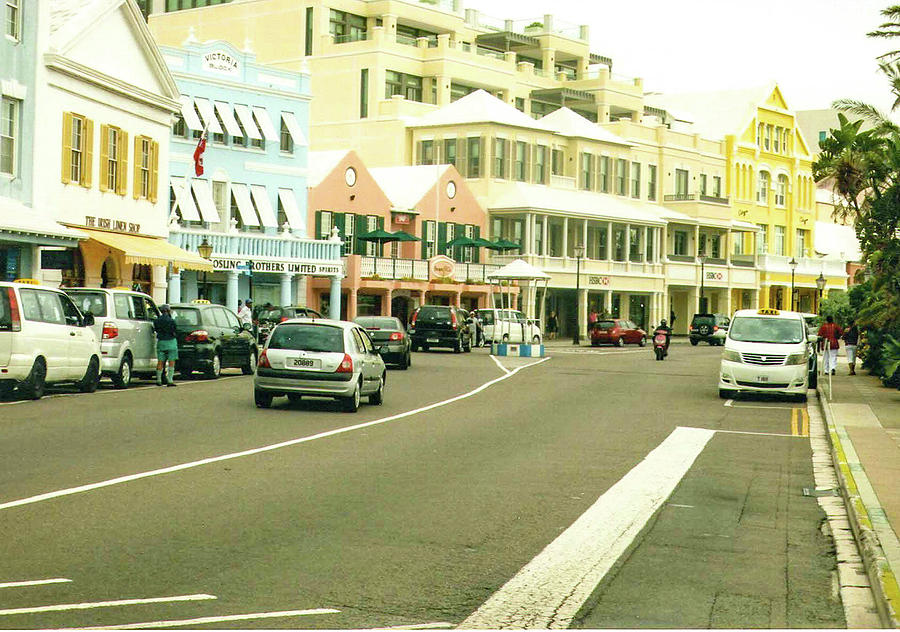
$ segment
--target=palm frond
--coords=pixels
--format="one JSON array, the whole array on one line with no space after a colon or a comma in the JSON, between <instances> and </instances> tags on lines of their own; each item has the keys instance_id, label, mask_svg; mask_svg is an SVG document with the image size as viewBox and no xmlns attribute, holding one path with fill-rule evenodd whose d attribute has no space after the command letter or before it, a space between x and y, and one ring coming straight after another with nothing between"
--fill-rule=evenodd
<instances>
[{"instance_id":1,"label":"palm frond","mask_svg":"<svg viewBox=\"0 0 900 632\"><path fill-rule=\"evenodd\" d=\"M840 99L833 102L832 107L836 109L862 117L874 125L877 126L890 122L888 118L879 110L875 106L853 99Z\"/></svg>"}]
</instances>

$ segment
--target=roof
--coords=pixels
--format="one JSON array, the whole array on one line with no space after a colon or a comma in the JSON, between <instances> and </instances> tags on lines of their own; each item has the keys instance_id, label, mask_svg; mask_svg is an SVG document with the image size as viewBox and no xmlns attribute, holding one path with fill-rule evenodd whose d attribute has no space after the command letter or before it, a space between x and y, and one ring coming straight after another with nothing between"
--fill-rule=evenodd
<instances>
[{"instance_id":1,"label":"roof","mask_svg":"<svg viewBox=\"0 0 900 632\"><path fill-rule=\"evenodd\" d=\"M815 251L828 257L839 258L845 261L861 261L862 255L859 242L856 236L855 228L850 226L818 221L815 223L814 246Z\"/></svg>"},{"instance_id":2,"label":"roof","mask_svg":"<svg viewBox=\"0 0 900 632\"><path fill-rule=\"evenodd\" d=\"M771 94L776 87L776 83L772 82L765 85L739 90L646 95L647 104L665 109L679 119L692 122L697 132L704 136L719 140L727 135L741 135L756 115L757 109Z\"/></svg>"},{"instance_id":3,"label":"roof","mask_svg":"<svg viewBox=\"0 0 900 632\"><path fill-rule=\"evenodd\" d=\"M388 198L395 209L404 210L414 209L451 165L420 165L410 166L372 168L368 171Z\"/></svg>"},{"instance_id":4,"label":"roof","mask_svg":"<svg viewBox=\"0 0 900 632\"><path fill-rule=\"evenodd\" d=\"M600 141L629 146L633 144L618 135L612 133L596 124L567 107L563 107L539 119L541 124L546 128L567 137L576 137Z\"/></svg>"},{"instance_id":5,"label":"roof","mask_svg":"<svg viewBox=\"0 0 900 632\"><path fill-rule=\"evenodd\" d=\"M511 126L533 129L545 129L542 124L509 104L497 98L485 91L479 89L447 105L408 122L409 127L419 127L442 126L482 123L494 123Z\"/></svg>"},{"instance_id":6,"label":"roof","mask_svg":"<svg viewBox=\"0 0 900 632\"><path fill-rule=\"evenodd\" d=\"M333 150L331 151L309 151L308 156L307 187L313 188L319 185L336 167L351 150Z\"/></svg>"},{"instance_id":7,"label":"roof","mask_svg":"<svg viewBox=\"0 0 900 632\"><path fill-rule=\"evenodd\" d=\"M488 279L528 280L539 279L549 279L550 276L521 259L517 259L512 262L495 271L488 274Z\"/></svg>"}]
</instances>

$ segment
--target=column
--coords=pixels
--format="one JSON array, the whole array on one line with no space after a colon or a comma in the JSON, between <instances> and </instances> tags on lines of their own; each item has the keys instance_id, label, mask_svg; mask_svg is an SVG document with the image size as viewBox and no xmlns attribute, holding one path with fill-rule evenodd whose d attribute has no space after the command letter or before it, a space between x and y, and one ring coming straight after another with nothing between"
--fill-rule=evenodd
<instances>
[{"instance_id":1,"label":"column","mask_svg":"<svg viewBox=\"0 0 900 632\"><path fill-rule=\"evenodd\" d=\"M729 286L726 291L726 307L725 314L730 318L733 312L733 296L734 290Z\"/></svg>"},{"instance_id":2,"label":"column","mask_svg":"<svg viewBox=\"0 0 900 632\"><path fill-rule=\"evenodd\" d=\"M612 310L612 297L613 293L612 290L607 290L604 293L603 301L604 299L604 306L603 311L607 317L611 316Z\"/></svg>"},{"instance_id":3,"label":"column","mask_svg":"<svg viewBox=\"0 0 900 632\"><path fill-rule=\"evenodd\" d=\"M568 257L568 221L570 220L566 216L563 223L562 238L562 257Z\"/></svg>"},{"instance_id":4,"label":"column","mask_svg":"<svg viewBox=\"0 0 900 632\"><path fill-rule=\"evenodd\" d=\"M228 308L236 311L239 298L239 286L238 288L239 275L238 271L229 270L227 273L226 288L226 305ZM282 303L282 305L287 305L287 303Z\"/></svg>"},{"instance_id":5,"label":"column","mask_svg":"<svg viewBox=\"0 0 900 632\"><path fill-rule=\"evenodd\" d=\"M449 105L451 101L451 78L446 75L440 75L435 77L437 84L437 105L442 106ZM490 170L490 165L486 165L486 169Z\"/></svg>"},{"instance_id":6,"label":"column","mask_svg":"<svg viewBox=\"0 0 900 632\"><path fill-rule=\"evenodd\" d=\"M607 225L607 261L614 261L613 223L611 220Z\"/></svg>"},{"instance_id":7,"label":"column","mask_svg":"<svg viewBox=\"0 0 900 632\"><path fill-rule=\"evenodd\" d=\"M548 226L549 222L546 214L542 216L542 256L547 256L549 250L548 239L549 230Z\"/></svg>"},{"instance_id":8,"label":"column","mask_svg":"<svg viewBox=\"0 0 900 632\"><path fill-rule=\"evenodd\" d=\"M586 287L582 287L579 291L577 299L577 316L579 332L579 336L583 342L587 335L588 299L588 290Z\"/></svg>"},{"instance_id":9,"label":"column","mask_svg":"<svg viewBox=\"0 0 900 632\"><path fill-rule=\"evenodd\" d=\"M280 301L282 306L293 305L292 296L292 287L293 273L285 273L280 276Z\"/></svg>"},{"instance_id":10,"label":"column","mask_svg":"<svg viewBox=\"0 0 900 632\"><path fill-rule=\"evenodd\" d=\"M308 306L310 305L308 291L309 283L308 283L310 276L299 274L294 277L293 305Z\"/></svg>"},{"instance_id":11,"label":"column","mask_svg":"<svg viewBox=\"0 0 900 632\"><path fill-rule=\"evenodd\" d=\"M586 219L582 220L581 239L581 244L585 250L585 256L587 255L588 233L588 223Z\"/></svg>"},{"instance_id":12,"label":"column","mask_svg":"<svg viewBox=\"0 0 900 632\"><path fill-rule=\"evenodd\" d=\"M171 274L169 274L167 287L168 303L182 303L181 292L181 273L176 271L173 267Z\"/></svg>"},{"instance_id":13,"label":"column","mask_svg":"<svg viewBox=\"0 0 900 632\"><path fill-rule=\"evenodd\" d=\"M521 254L524 255L528 255L533 254L533 228L534 214L528 213L525 218L525 224L524 247Z\"/></svg>"},{"instance_id":14,"label":"column","mask_svg":"<svg viewBox=\"0 0 900 632\"><path fill-rule=\"evenodd\" d=\"M330 305L328 317L333 320L340 320L341 288L341 277L337 276L332 276L330 283Z\"/></svg>"},{"instance_id":15,"label":"column","mask_svg":"<svg viewBox=\"0 0 900 632\"><path fill-rule=\"evenodd\" d=\"M199 295L198 278L199 273L196 271L184 271L185 280L184 295L182 298L182 302L189 302L197 299Z\"/></svg>"}]
</instances>

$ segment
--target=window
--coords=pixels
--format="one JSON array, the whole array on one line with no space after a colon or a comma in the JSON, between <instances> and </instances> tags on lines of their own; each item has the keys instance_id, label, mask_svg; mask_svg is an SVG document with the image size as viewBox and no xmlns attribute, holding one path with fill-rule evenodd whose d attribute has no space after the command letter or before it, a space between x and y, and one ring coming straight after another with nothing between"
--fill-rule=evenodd
<instances>
[{"instance_id":1,"label":"window","mask_svg":"<svg viewBox=\"0 0 900 632\"><path fill-rule=\"evenodd\" d=\"M640 198L641 190L641 164L636 162L631 162L631 176L632 190L631 194L633 198Z\"/></svg>"},{"instance_id":2,"label":"window","mask_svg":"<svg viewBox=\"0 0 900 632\"><path fill-rule=\"evenodd\" d=\"M294 142L289 130L283 118L282 117L280 124L280 151L288 153L293 153L294 149Z\"/></svg>"},{"instance_id":3,"label":"window","mask_svg":"<svg viewBox=\"0 0 900 632\"><path fill-rule=\"evenodd\" d=\"M707 174L700 174L700 195L707 195Z\"/></svg>"},{"instance_id":4,"label":"window","mask_svg":"<svg viewBox=\"0 0 900 632\"><path fill-rule=\"evenodd\" d=\"M497 178L505 178L507 173L507 163L508 159L507 154L507 147L508 141L497 137L494 142L492 177Z\"/></svg>"},{"instance_id":5,"label":"window","mask_svg":"<svg viewBox=\"0 0 900 632\"><path fill-rule=\"evenodd\" d=\"M616 171L616 193L619 195L626 195L626 185L628 174L628 161L625 159L617 159L616 164L617 164Z\"/></svg>"},{"instance_id":6,"label":"window","mask_svg":"<svg viewBox=\"0 0 900 632\"><path fill-rule=\"evenodd\" d=\"M768 251L768 225L764 224L758 224L757 250L758 254L766 254Z\"/></svg>"},{"instance_id":7,"label":"window","mask_svg":"<svg viewBox=\"0 0 900 632\"><path fill-rule=\"evenodd\" d=\"M525 99L520 97L516 97L515 100L515 108L524 113L525 111Z\"/></svg>"},{"instance_id":8,"label":"window","mask_svg":"<svg viewBox=\"0 0 900 632\"><path fill-rule=\"evenodd\" d=\"M560 176L564 175L564 152L560 149L552 149L551 156L551 174Z\"/></svg>"},{"instance_id":9,"label":"window","mask_svg":"<svg viewBox=\"0 0 900 632\"><path fill-rule=\"evenodd\" d=\"M786 154L788 153L788 148L789 130L785 129L784 131L783 129L783 136L782 143L783 153Z\"/></svg>"},{"instance_id":10,"label":"window","mask_svg":"<svg viewBox=\"0 0 900 632\"><path fill-rule=\"evenodd\" d=\"M187 134L187 127L183 117L180 113L176 115L176 120L173 125L172 132L175 137L182 138L186 138Z\"/></svg>"},{"instance_id":11,"label":"window","mask_svg":"<svg viewBox=\"0 0 900 632\"><path fill-rule=\"evenodd\" d=\"M760 148L763 145L764 125L761 123L759 123L757 129L757 144Z\"/></svg>"},{"instance_id":12,"label":"window","mask_svg":"<svg viewBox=\"0 0 900 632\"><path fill-rule=\"evenodd\" d=\"M708 254L707 250L708 244L708 236L704 233L700 233L698 236L698 247L697 251L699 256L704 256Z\"/></svg>"},{"instance_id":13,"label":"window","mask_svg":"<svg viewBox=\"0 0 900 632\"><path fill-rule=\"evenodd\" d=\"M74 183L87 188L91 186L92 166L93 122L80 115L65 111L63 115L62 162L62 180L63 184Z\"/></svg>"},{"instance_id":14,"label":"window","mask_svg":"<svg viewBox=\"0 0 900 632\"><path fill-rule=\"evenodd\" d=\"M584 190L592 190L593 186L592 178L593 170L593 156L588 153L581 153L581 167L580 172L581 188Z\"/></svg>"},{"instance_id":15,"label":"window","mask_svg":"<svg viewBox=\"0 0 900 632\"><path fill-rule=\"evenodd\" d=\"M339 214L343 216L343 226L340 232L343 239L342 252L342 256L346 256L355 253L353 248L355 232L356 214L347 213L345 214Z\"/></svg>"},{"instance_id":16,"label":"window","mask_svg":"<svg viewBox=\"0 0 900 632\"><path fill-rule=\"evenodd\" d=\"M450 97L451 95L450 101L454 102L478 90L477 88L455 82L451 82ZM432 85L437 83L435 80Z\"/></svg>"},{"instance_id":17,"label":"window","mask_svg":"<svg viewBox=\"0 0 900 632\"><path fill-rule=\"evenodd\" d=\"M313 7L307 7L305 13L305 40L304 44L306 56L311 56L313 53Z\"/></svg>"},{"instance_id":18,"label":"window","mask_svg":"<svg viewBox=\"0 0 900 632\"><path fill-rule=\"evenodd\" d=\"M101 128L100 149L100 190L113 192L119 195L124 195L127 187L127 181L126 172L128 160L127 141L128 134L118 127L104 124Z\"/></svg>"},{"instance_id":19,"label":"window","mask_svg":"<svg viewBox=\"0 0 900 632\"><path fill-rule=\"evenodd\" d=\"M626 229L624 225L615 224L613 227L613 233L614 255L613 259L616 261L626 261Z\"/></svg>"},{"instance_id":20,"label":"window","mask_svg":"<svg viewBox=\"0 0 900 632\"><path fill-rule=\"evenodd\" d=\"M641 241L640 234L642 230L640 227L631 226L629 230L629 260L633 262L639 262L642 260L641 247Z\"/></svg>"},{"instance_id":21,"label":"window","mask_svg":"<svg viewBox=\"0 0 900 632\"><path fill-rule=\"evenodd\" d=\"M334 10L330 10L329 33L333 36L336 43L341 43L367 39L366 19L365 17L346 12Z\"/></svg>"},{"instance_id":22,"label":"window","mask_svg":"<svg viewBox=\"0 0 900 632\"><path fill-rule=\"evenodd\" d=\"M446 245L457 237L455 230L456 228L456 224L450 223L440 223L444 226L445 236L443 241L444 245L443 252L440 253L455 259L454 254L454 247Z\"/></svg>"},{"instance_id":23,"label":"window","mask_svg":"<svg viewBox=\"0 0 900 632\"><path fill-rule=\"evenodd\" d=\"M422 102L422 78L413 75L387 70L385 82L385 98L389 99L394 95L402 95L408 100L413 101Z\"/></svg>"},{"instance_id":24,"label":"window","mask_svg":"<svg viewBox=\"0 0 900 632\"><path fill-rule=\"evenodd\" d=\"M657 199L657 165L648 165L648 184L647 199L653 201Z\"/></svg>"},{"instance_id":25,"label":"window","mask_svg":"<svg viewBox=\"0 0 900 632\"><path fill-rule=\"evenodd\" d=\"M361 69L360 74L360 118L368 118L368 77L369 69Z\"/></svg>"},{"instance_id":26,"label":"window","mask_svg":"<svg viewBox=\"0 0 900 632\"><path fill-rule=\"evenodd\" d=\"M375 242L368 241L366 244L366 255L371 256L380 256L380 247L381 245ZM370 233L378 229L378 217L373 215L368 215L366 218L366 232Z\"/></svg>"},{"instance_id":27,"label":"window","mask_svg":"<svg viewBox=\"0 0 900 632\"><path fill-rule=\"evenodd\" d=\"M515 147L515 151L514 176L515 180L524 182L526 179L526 143L523 141L517 141Z\"/></svg>"},{"instance_id":28,"label":"window","mask_svg":"<svg viewBox=\"0 0 900 632\"><path fill-rule=\"evenodd\" d=\"M722 180L720 176L713 176L713 188L712 195L717 198L722 198L722 190L721 183L722 185Z\"/></svg>"},{"instance_id":29,"label":"window","mask_svg":"<svg viewBox=\"0 0 900 632\"><path fill-rule=\"evenodd\" d=\"M436 221L430 220L425 222L424 229L424 239L423 243L424 251L424 259L430 259L435 255L436 247L435 249Z\"/></svg>"},{"instance_id":30,"label":"window","mask_svg":"<svg viewBox=\"0 0 900 632\"><path fill-rule=\"evenodd\" d=\"M19 101L3 96L0 102L0 173L11 175L15 175L15 168L17 159L16 144L19 131Z\"/></svg>"},{"instance_id":31,"label":"window","mask_svg":"<svg viewBox=\"0 0 900 632\"><path fill-rule=\"evenodd\" d=\"M534 147L535 155L533 182L540 184L547 184L547 167L546 163L547 153L547 147L539 145Z\"/></svg>"},{"instance_id":32,"label":"window","mask_svg":"<svg viewBox=\"0 0 900 632\"><path fill-rule=\"evenodd\" d=\"M688 195L689 171L682 169L676 169L675 173L676 196L685 197Z\"/></svg>"},{"instance_id":33,"label":"window","mask_svg":"<svg viewBox=\"0 0 900 632\"><path fill-rule=\"evenodd\" d=\"M721 256L721 239L719 235L711 235L709 238L710 252L710 256L715 259L719 259Z\"/></svg>"},{"instance_id":34,"label":"window","mask_svg":"<svg viewBox=\"0 0 900 632\"><path fill-rule=\"evenodd\" d=\"M134 169L133 194L134 199L146 199L155 204L157 197L158 169L158 156L159 152L158 143L145 136L136 136L134 143L135 164Z\"/></svg>"},{"instance_id":35,"label":"window","mask_svg":"<svg viewBox=\"0 0 900 632\"><path fill-rule=\"evenodd\" d=\"M210 132L210 138L213 143L220 144L226 144L226 136L223 130L223 133ZM224 130L225 128L224 123L217 109L213 111L220 129Z\"/></svg>"},{"instance_id":36,"label":"window","mask_svg":"<svg viewBox=\"0 0 900 632\"><path fill-rule=\"evenodd\" d=\"M780 149L781 128L776 126L773 142L774 142L773 147L775 153L779 153Z\"/></svg>"},{"instance_id":37,"label":"window","mask_svg":"<svg viewBox=\"0 0 900 632\"><path fill-rule=\"evenodd\" d=\"M778 176L776 189L775 204L779 206L784 206L786 203L786 196L788 181L788 177L783 174L779 174Z\"/></svg>"},{"instance_id":38,"label":"window","mask_svg":"<svg viewBox=\"0 0 900 632\"><path fill-rule=\"evenodd\" d=\"M786 251L786 244L785 239L786 235L785 226L774 226L774 254L778 256L784 256Z\"/></svg>"},{"instance_id":39,"label":"window","mask_svg":"<svg viewBox=\"0 0 900 632\"><path fill-rule=\"evenodd\" d=\"M758 176L757 197L757 203L767 204L768 200L768 192L770 185L770 174L766 171L760 171Z\"/></svg>"},{"instance_id":40,"label":"window","mask_svg":"<svg viewBox=\"0 0 900 632\"><path fill-rule=\"evenodd\" d=\"M804 229L796 229L796 237L795 254L797 258L802 258L807 257L807 249L809 241L808 237L809 231Z\"/></svg>"},{"instance_id":41,"label":"window","mask_svg":"<svg viewBox=\"0 0 900 632\"><path fill-rule=\"evenodd\" d=\"M434 140L424 140L420 142L420 153L419 164L424 165L431 165L435 164Z\"/></svg>"},{"instance_id":42,"label":"window","mask_svg":"<svg viewBox=\"0 0 900 632\"><path fill-rule=\"evenodd\" d=\"M20 39L20 4L21 0L6 0L6 28L5 33L10 37L17 40Z\"/></svg>"},{"instance_id":43,"label":"window","mask_svg":"<svg viewBox=\"0 0 900 632\"><path fill-rule=\"evenodd\" d=\"M764 149L769 150L771 146L772 134L772 126L767 124L764 128Z\"/></svg>"},{"instance_id":44,"label":"window","mask_svg":"<svg viewBox=\"0 0 900 632\"><path fill-rule=\"evenodd\" d=\"M333 225L333 214L329 211L319 211L319 229L317 237L319 239L330 239Z\"/></svg>"},{"instance_id":45,"label":"window","mask_svg":"<svg viewBox=\"0 0 900 632\"><path fill-rule=\"evenodd\" d=\"M688 255L688 232L681 230L675 230L673 236L673 254L676 255L684 256Z\"/></svg>"},{"instance_id":46,"label":"window","mask_svg":"<svg viewBox=\"0 0 900 632\"><path fill-rule=\"evenodd\" d=\"M472 137L467 139L467 171L466 176L469 178L477 178L481 177L481 138L477 137Z\"/></svg>"},{"instance_id":47,"label":"window","mask_svg":"<svg viewBox=\"0 0 900 632\"><path fill-rule=\"evenodd\" d=\"M598 190L603 193L608 193L610 189L610 158L607 156L599 156L598 161Z\"/></svg>"},{"instance_id":48,"label":"window","mask_svg":"<svg viewBox=\"0 0 900 632\"><path fill-rule=\"evenodd\" d=\"M261 149L264 149L264 139L256 139L250 138L250 147ZM261 131L263 128L255 111L251 113L252 119L256 127Z\"/></svg>"}]
</instances>

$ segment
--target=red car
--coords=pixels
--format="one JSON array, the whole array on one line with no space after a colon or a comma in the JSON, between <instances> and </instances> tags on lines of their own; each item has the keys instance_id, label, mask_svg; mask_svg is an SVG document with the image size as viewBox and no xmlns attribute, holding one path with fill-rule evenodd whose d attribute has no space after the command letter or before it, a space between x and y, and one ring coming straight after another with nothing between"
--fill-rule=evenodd
<instances>
[{"instance_id":1,"label":"red car","mask_svg":"<svg viewBox=\"0 0 900 632\"><path fill-rule=\"evenodd\" d=\"M596 346L602 344L612 344L618 346L624 346L624 344L636 344L643 347L646 343L646 332L629 320L619 319L600 319L591 326L590 333L591 345Z\"/></svg>"}]
</instances>

